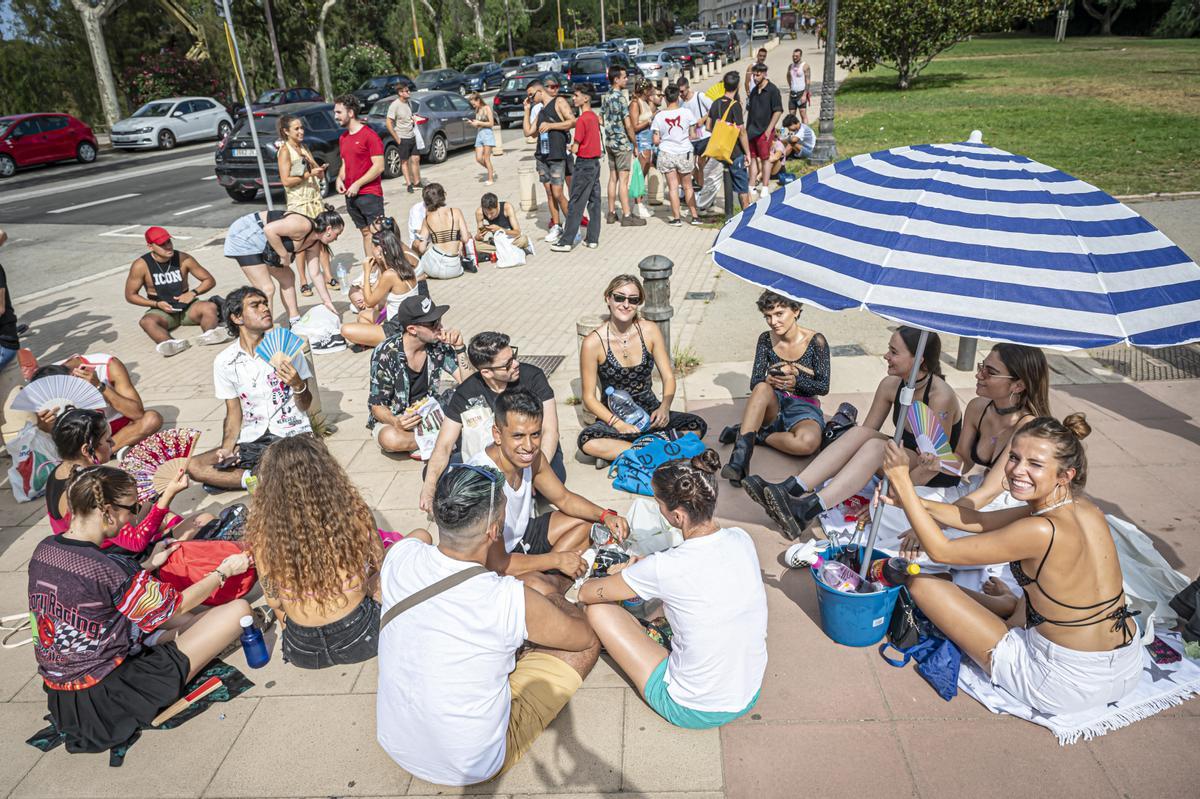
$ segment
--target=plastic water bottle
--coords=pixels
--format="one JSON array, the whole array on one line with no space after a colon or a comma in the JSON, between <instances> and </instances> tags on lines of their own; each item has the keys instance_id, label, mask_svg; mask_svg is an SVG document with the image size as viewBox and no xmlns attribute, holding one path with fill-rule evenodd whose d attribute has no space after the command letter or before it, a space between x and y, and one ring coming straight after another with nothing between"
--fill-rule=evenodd
<instances>
[{"instance_id":1,"label":"plastic water bottle","mask_svg":"<svg viewBox=\"0 0 1200 799\"><path fill-rule=\"evenodd\" d=\"M611 385L605 389L607 406L620 418L640 431L648 430L650 423L650 418L648 413L634 402L630 394L622 389L615 389Z\"/></svg>"},{"instance_id":2,"label":"plastic water bottle","mask_svg":"<svg viewBox=\"0 0 1200 799\"><path fill-rule=\"evenodd\" d=\"M348 278L348 273L344 265L339 265L336 272L341 292L344 296L348 296L350 288Z\"/></svg>"},{"instance_id":3,"label":"plastic water bottle","mask_svg":"<svg viewBox=\"0 0 1200 799\"><path fill-rule=\"evenodd\" d=\"M240 622L242 629L240 640L249 668L260 668L266 665L270 659L270 654L266 647L262 634L254 625L253 615L241 616Z\"/></svg>"},{"instance_id":4,"label":"plastic water bottle","mask_svg":"<svg viewBox=\"0 0 1200 799\"><path fill-rule=\"evenodd\" d=\"M821 581L828 586L842 592L854 593L862 581L856 572L845 564L835 561L827 561L822 566L819 573Z\"/></svg>"}]
</instances>

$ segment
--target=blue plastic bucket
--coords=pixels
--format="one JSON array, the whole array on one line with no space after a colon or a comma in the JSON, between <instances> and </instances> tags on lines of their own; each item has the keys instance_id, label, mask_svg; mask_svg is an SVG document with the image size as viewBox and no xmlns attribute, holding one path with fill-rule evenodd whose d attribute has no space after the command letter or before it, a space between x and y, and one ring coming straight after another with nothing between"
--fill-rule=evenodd
<instances>
[{"instance_id":1,"label":"blue plastic bucket","mask_svg":"<svg viewBox=\"0 0 1200 799\"><path fill-rule=\"evenodd\" d=\"M821 627L827 636L835 642L846 646L859 647L871 646L879 642L887 631L900 588L892 587L880 592L868 594L842 593L824 584L819 578L817 571L814 567L810 572L816 585ZM871 560L888 557L887 553L875 550Z\"/></svg>"}]
</instances>

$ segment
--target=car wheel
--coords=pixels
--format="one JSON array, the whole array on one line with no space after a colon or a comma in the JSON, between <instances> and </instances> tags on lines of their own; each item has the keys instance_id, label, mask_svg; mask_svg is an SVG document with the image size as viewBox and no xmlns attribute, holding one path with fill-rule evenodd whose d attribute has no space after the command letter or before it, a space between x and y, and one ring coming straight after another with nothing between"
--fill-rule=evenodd
<instances>
[{"instance_id":1,"label":"car wheel","mask_svg":"<svg viewBox=\"0 0 1200 799\"><path fill-rule=\"evenodd\" d=\"M430 144L427 159L430 164L439 164L444 162L448 155L448 149L446 137L440 132L435 134Z\"/></svg>"},{"instance_id":2,"label":"car wheel","mask_svg":"<svg viewBox=\"0 0 1200 799\"><path fill-rule=\"evenodd\" d=\"M402 172L402 160L400 156L399 147L390 143L385 149L384 158L384 171L383 176L388 179L392 179L398 177Z\"/></svg>"},{"instance_id":3,"label":"car wheel","mask_svg":"<svg viewBox=\"0 0 1200 799\"><path fill-rule=\"evenodd\" d=\"M5 178L10 177L16 172L16 165L14 159L10 156L5 154L0 156L0 178Z\"/></svg>"},{"instance_id":4,"label":"car wheel","mask_svg":"<svg viewBox=\"0 0 1200 799\"><path fill-rule=\"evenodd\" d=\"M227 121L221 121L218 126L217 131L217 137L218 141L224 140L229 134L233 126Z\"/></svg>"},{"instance_id":5,"label":"car wheel","mask_svg":"<svg viewBox=\"0 0 1200 799\"><path fill-rule=\"evenodd\" d=\"M170 130L164 129L158 134L158 148L164 150L169 150L174 148L176 144L176 137Z\"/></svg>"},{"instance_id":6,"label":"car wheel","mask_svg":"<svg viewBox=\"0 0 1200 799\"><path fill-rule=\"evenodd\" d=\"M327 197L336 193L337 170L331 168L326 170L324 181L322 188L322 196Z\"/></svg>"},{"instance_id":7,"label":"car wheel","mask_svg":"<svg viewBox=\"0 0 1200 799\"><path fill-rule=\"evenodd\" d=\"M258 193L257 188L227 187L226 192L235 202L246 203L254 201Z\"/></svg>"},{"instance_id":8,"label":"car wheel","mask_svg":"<svg viewBox=\"0 0 1200 799\"><path fill-rule=\"evenodd\" d=\"M91 163L95 161L97 156L97 151L95 146L91 142L85 141L79 144L77 148L76 155L77 160L81 163Z\"/></svg>"}]
</instances>

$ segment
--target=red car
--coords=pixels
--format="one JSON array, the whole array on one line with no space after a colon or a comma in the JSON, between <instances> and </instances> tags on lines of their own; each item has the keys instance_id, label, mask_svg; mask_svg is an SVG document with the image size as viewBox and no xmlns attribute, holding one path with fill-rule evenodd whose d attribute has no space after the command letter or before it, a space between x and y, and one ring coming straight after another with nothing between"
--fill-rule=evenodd
<instances>
[{"instance_id":1,"label":"red car","mask_svg":"<svg viewBox=\"0 0 1200 799\"><path fill-rule=\"evenodd\" d=\"M39 113L0 117L0 178L13 176L18 167L73 159L89 164L96 159L98 151L97 141L90 127L71 115L54 113Z\"/></svg>"}]
</instances>

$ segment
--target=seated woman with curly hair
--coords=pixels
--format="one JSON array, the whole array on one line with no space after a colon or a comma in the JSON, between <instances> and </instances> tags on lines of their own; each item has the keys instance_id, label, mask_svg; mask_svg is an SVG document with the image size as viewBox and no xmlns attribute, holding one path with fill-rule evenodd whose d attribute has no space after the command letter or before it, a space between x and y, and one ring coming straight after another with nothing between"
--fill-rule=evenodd
<instances>
[{"instance_id":1,"label":"seated woman with curly hair","mask_svg":"<svg viewBox=\"0 0 1200 799\"><path fill-rule=\"evenodd\" d=\"M252 552L267 602L273 608L283 627L282 646L284 660L302 668L315 669L366 661L376 655L380 617L379 574L384 549L372 513L342 467L320 441L303 435L276 441L265 452L259 465L259 487L247 520L246 541ZM430 544L432 540L427 533L419 530L411 535ZM319 475L321 479L297 480L295 475Z\"/></svg>"}]
</instances>

